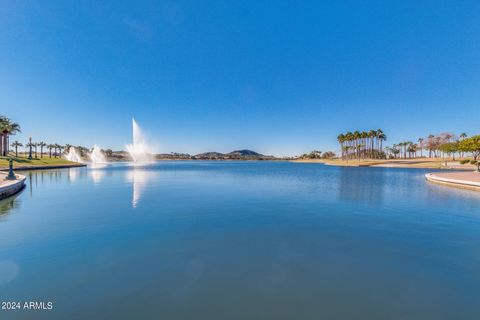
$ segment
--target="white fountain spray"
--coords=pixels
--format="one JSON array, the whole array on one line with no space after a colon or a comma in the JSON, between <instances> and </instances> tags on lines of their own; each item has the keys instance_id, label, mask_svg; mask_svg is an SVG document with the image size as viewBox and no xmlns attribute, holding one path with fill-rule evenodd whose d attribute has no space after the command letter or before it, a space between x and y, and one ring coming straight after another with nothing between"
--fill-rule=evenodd
<instances>
[{"instance_id":1,"label":"white fountain spray","mask_svg":"<svg viewBox=\"0 0 480 320\"><path fill-rule=\"evenodd\" d=\"M133 143L125 146L133 161L136 162L150 162L154 160L153 154L150 147L147 142L140 128L134 118L132 118L132 125Z\"/></svg>"},{"instance_id":2,"label":"white fountain spray","mask_svg":"<svg viewBox=\"0 0 480 320\"><path fill-rule=\"evenodd\" d=\"M65 156L65 158L69 161L75 162L82 163L83 161L80 155L75 147L70 147L69 151Z\"/></svg>"},{"instance_id":3,"label":"white fountain spray","mask_svg":"<svg viewBox=\"0 0 480 320\"><path fill-rule=\"evenodd\" d=\"M95 144L93 148L91 153L89 153L89 157L93 165L98 164L107 164L108 162L103 152L99 146Z\"/></svg>"}]
</instances>

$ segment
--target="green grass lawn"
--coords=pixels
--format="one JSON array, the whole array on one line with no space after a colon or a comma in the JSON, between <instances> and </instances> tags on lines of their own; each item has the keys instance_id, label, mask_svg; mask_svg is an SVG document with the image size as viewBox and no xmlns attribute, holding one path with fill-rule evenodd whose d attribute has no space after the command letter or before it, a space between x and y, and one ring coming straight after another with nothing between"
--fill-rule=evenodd
<instances>
[{"instance_id":1,"label":"green grass lawn","mask_svg":"<svg viewBox=\"0 0 480 320\"><path fill-rule=\"evenodd\" d=\"M29 160L22 156L16 157L12 156L14 169L23 166L46 166L59 165L72 164L75 162L71 162L62 158L53 158L55 157L50 158L44 155L44 158L36 158ZM9 167L9 157L0 157L0 167Z\"/></svg>"}]
</instances>

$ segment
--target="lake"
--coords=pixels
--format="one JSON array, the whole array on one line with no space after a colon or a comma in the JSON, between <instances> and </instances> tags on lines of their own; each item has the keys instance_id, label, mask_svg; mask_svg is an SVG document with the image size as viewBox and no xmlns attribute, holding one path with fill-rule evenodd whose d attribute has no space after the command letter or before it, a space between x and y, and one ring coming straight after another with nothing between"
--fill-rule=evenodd
<instances>
[{"instance_id":1,"label":"lake","mask_svg":"<svg viewBox=\"0 0 480 320\"><path fill-rule=\"evenodd\" d=\"M334 167L317 164L282 162L238 162L167 161L136 167L126 164L117 164L101 168L82 168L25 172L28 186L17 196L0 202L0 296L2 302L52 302L53 310L0 310L0 319L344 319L480 319L480 193L428 183L424 177L426 170L419 169Z\"/></svg>"}]
</instances>

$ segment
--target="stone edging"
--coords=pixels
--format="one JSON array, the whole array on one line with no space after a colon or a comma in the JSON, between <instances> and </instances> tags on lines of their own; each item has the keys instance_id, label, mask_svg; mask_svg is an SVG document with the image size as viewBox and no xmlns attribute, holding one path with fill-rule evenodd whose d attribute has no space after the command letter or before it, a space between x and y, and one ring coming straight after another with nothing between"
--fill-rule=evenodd
<instances>
[{"instance_id":1,"label":"stone edging","mask_svg":"<svg viewBox=\"0 0 480 320\"><path fill-rule=\"evenodd\" d=\"M448 185L452 186L463 187L471 188L473 189L480 190L480 182L479 182L464 180L445 178L437 176L433 173L427 173L429 174L425 174L425 178L429 181Z\"/></svg>"},{"instance_id":2,"label":"stone edging","mask_svg":"<svg viewBox=\"0 0 480 320\"><path fill-rule=\"evenodd\" d=\"M1 186L0 187L0 200L1 200L15 194L21 190L25 185L25 183L26 177L22 175L15 175L17 176L17 180L8 181L7 183Z\"/></svg>"}]
</instances>

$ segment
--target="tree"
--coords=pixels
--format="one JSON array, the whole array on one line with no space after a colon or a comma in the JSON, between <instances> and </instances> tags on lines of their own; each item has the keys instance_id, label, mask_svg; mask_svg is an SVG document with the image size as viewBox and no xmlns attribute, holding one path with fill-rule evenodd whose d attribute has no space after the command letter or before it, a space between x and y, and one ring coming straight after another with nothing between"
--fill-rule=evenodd
<instances>
[{"instance_id":1,"label":"tree","mask_svg":"<svg viewBox=\"0 0 480 320\"><path fill-rule=\"evenodd\" d=\"M14 141L12 144L12 145L15 149L15 157L18 157L18 147L22 147L23 145L23 144L17 141Z\"/></svg>"},{"instance_id":2,"label":"tree","mask_svg":"<svg viewBox=\"0 0 480 320\"><path fill-rule=\"evenodd\" d=\"M60 149L60 145L57 143L55 143L54 146L54 157L57 158L59 151L58 153L57 149Z\"/></svg>"},{"instance_id":3,"label":"tree","mask_svg":"<svg viewBox=\"0 0 480 320\"><path fill-rule=\"evenodd\" d=\"M43 148L47 146L47 144L43 141L42 141L38 143L38 145L40 148L41 159L42 157L43 159Z\"/></svg>"},{"instance_id":4,"label":"tree","mask_svg":"<svg viewBox=\"0 0 480 320\"><path fill-rule=\"evenodd\" d=\"M424 148L423 144L424 140L423 138L419 138L418 141L418 147L420 150L420 157L423 157L423 146Z\"/></svg>"},{"instance_id":5,"label":"tree","mask_svg":"<svg viewBox=\"0 0 480 320\"><path fill-rule=\"evenodd\" d=\"M330 151L327 151L323 153L321 157L323 158L321 159L330 159L335 157L336 156L334 152Z\"/></svg>"},{"instance_id":6,"label":"tree","mask_svg":"<svg viewBox=\"0 0 480 320\"><path fill-rule=\"evenodd\" d=\"M467 134L463 132L463 134L462 132L459 136L460 140L465 140L463 139L467 138ZM464 152L460 152L460 158L463 158L464 154Z\"/></svg>"},{"instance_id":7,"label":"tree","mask_svg":"<svg viewBox=\"0 0 480 320\"><path fill-rule=\"evenodd\" d=\"M51 159L52 155L52 149L56 148L55 147L55 145L53 144L48 144L47 147L49 150L49 156Z\"/></svg>"},{"instance_id":8,"label":"tree","mask_svg":"<svg viewBox=\"0 0 480 320\"><path fill-rule=\"evenodd\" d=\"M20 126L18 123L12 122L9 118L0 115L0 155L3 156L8 156L9 146L9 136L21 132Z\"/></svg>"},{"instance_id":9,"label":"tree","mask_svg":"<svg viewBox=\"0 0 480 320\"><path fill-rule=\"evenodd\" d=\"M398 154L400 153L400 149L398 148L399 144L394 144L392 148L391 149L392 154L393 154L395 159L396 159Z\"/></svg>"},{"instance_id":10,"label":"tree","mask_svg":"<svg viewBox=\"0 0 480 320\"><path fill-rule=\"evenodd\" d=\"M439 145L439 150L443 152L443 153L447 153L449 155L453 155L453 159L455 162L455 152L459 151L458 150L459 144L458 142L448 142L446 143L445 143L440 146Z\"/></svg>"},{"instance_id":11,"label":"tree","mask_svg":"<svg viewBox=\"0 0 480 320\"><path fill-rule=\"evenodd\" d=\"M32 160L32 148L34 145L32 141L32 139L30 136L29 141L26 145L26 147L30 148L29 149L29 153L28 158L30 160Z\"/></svg>"},{"instance_id":12,"label":"tree","mask_svg":"<svg viewBox=\"0 0 480 320\"><path fill-rule=\"evenodd\" d=\"M464 152L471 152L474 160L477 161L477 171L479 171L479 164L480 164L477 159L480 154L480 135L476 135L469 138L463 138L465 139L459 141L458 145L458 149Z\"/></svg>"},{"instance_id":13,"label":"tree","mask_svg":"<svg viewBox=\"0 0 480 320\"><path fill-rule=\"evenodd\" d=\"M37 151L38 143L32 143L32 145L34 149L35 158L39 158L37 156Z\"/></svg>"},{"instance_id":14,"label":"tree","mask_svg":"<svg viewBox=\"0 0 480 320\"><path fill-rule=\"evenodd\" d=\"M57 147L59 150L60 157L62 153L62 149L65 149L63 148L65 147L59 144L57 144Z\"/></svg>"},{"instance_id":15,"label":"tree","mask_svg":"<svg viewBox=\"0 0 480 320\"><path fill-rule=\"evenodd\" d=\"M347 155L346 160L348 164L348 152L352 147L353 149L353 147L349 145L345 145L343 148L345 152Z\"/></svg>"},{"instance_id":16,"label":"tree","mask_svg":"<svg viewBox=\"0 0 480 320\"><path fill-rule=\"evenodd\" d=\"M409 155L409 158L415 157L415 156L417 149L417 145L412 142L408 142L408 146L407 150Z\"/></svg>"},{"instance_id":17,"label":"tree","mask_svg":"<svg viewBox=\"0 0 480 320\"><path fill-rule=\"evenodd\" d=\"M344 160L345 152L344 144L346 139L345 140L345 135L343 134L339 134L337 137L337 141L339 142L341 149L341 156L342 160Z\"/></svg>"},{"instance_id":18,"label":"tree","mask_svg":"<svg viewBox=\"0 0 480 320\"><path fill-rule=\"evenodd\" d=\"M337 136L337 140L340 145L342 159L349 159L353 157L357 158L358 160L368 158L381 158L385 156L383 149L383 143L386 139L386 136L381 129L376 130L348 132L344 134L342 133ZM353 150L353 152L349 151Z\"/></svg>"},{"instance_id":19,"label":"tree","mask_svg":"<svg viewBox=\"0 0 480 320\"><path fill-rule=\"evenodd\" d=\"M382 152L383 148L383 141L386 141L387 139L387 137L381 129L377 129L377 133L376 137L378 138L379 142L379 144L378 149L380 153Z\"/></svg>"}]
</instances>

